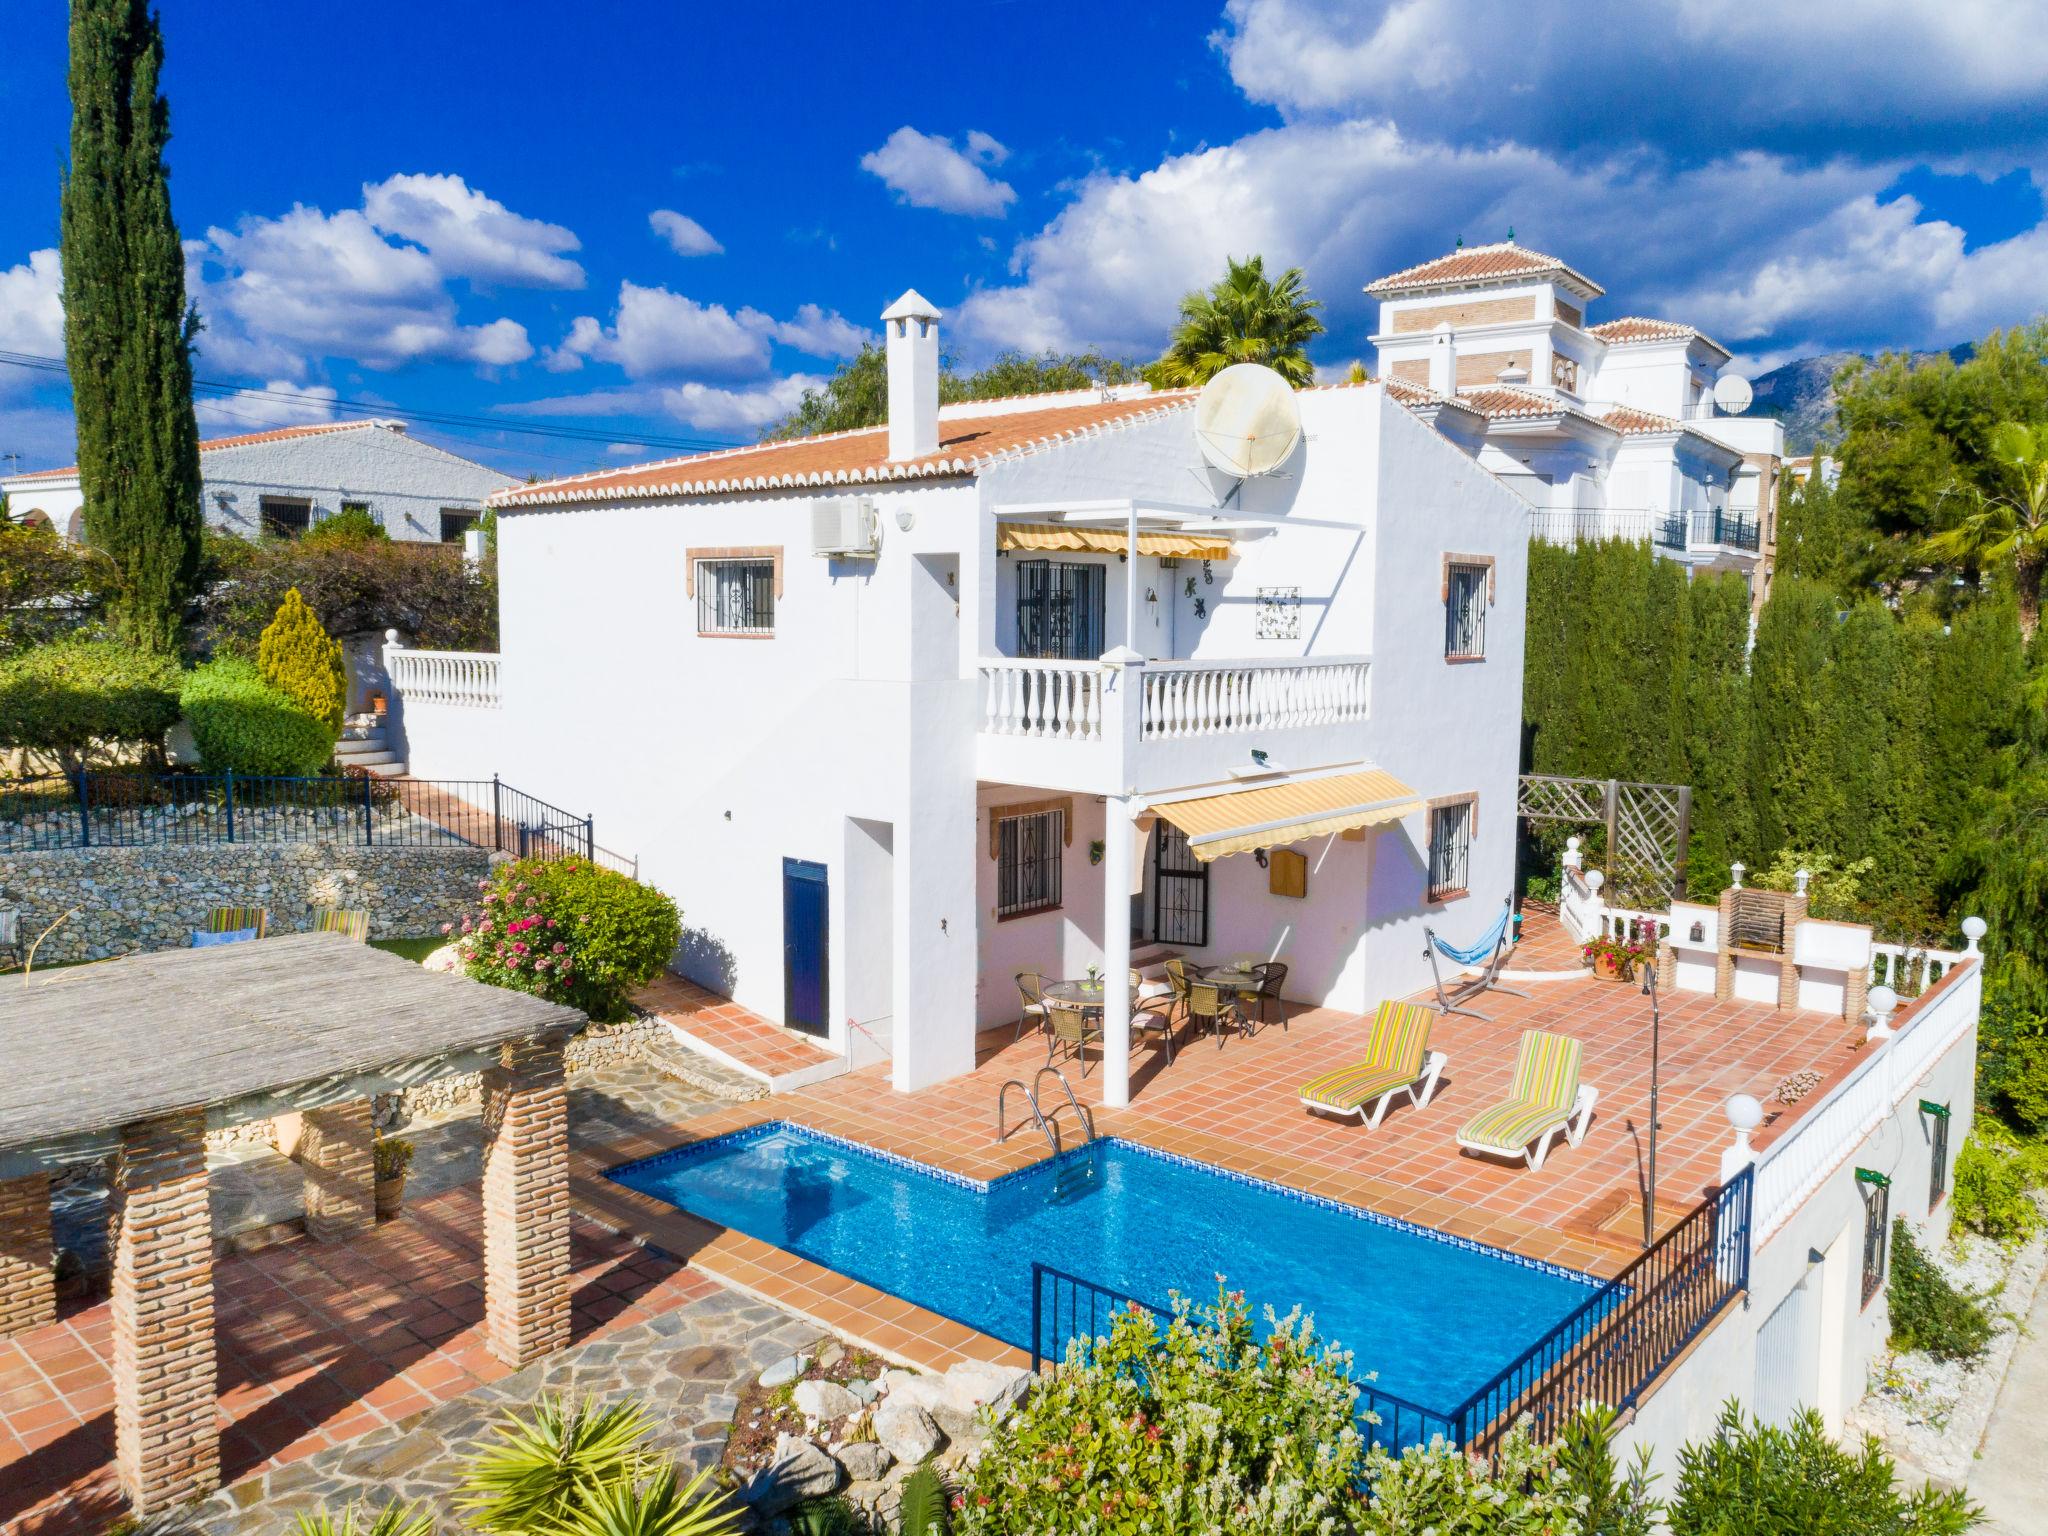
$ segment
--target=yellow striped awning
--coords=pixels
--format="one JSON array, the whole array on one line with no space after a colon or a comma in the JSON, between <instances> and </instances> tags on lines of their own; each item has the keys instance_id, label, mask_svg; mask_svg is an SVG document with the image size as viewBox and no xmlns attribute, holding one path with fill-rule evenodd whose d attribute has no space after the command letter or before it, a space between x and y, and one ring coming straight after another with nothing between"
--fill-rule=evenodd
<instances>
[{"instance_id":1,"label":"yellow striped awning","mask_svg":"<svg viewBox=\"0 0 2048 1536\"><path fill-rule=\"evenodd\" d=\"M1312 779L1242 788L1211 796L1154 805L1153 810L1186 833L1190 850L1200 862L1402 819L1425 805L1416 791L1382 770L1369 770Z\"/></svg>"},{"instance_id":2,"label":"yellow striped awning","mask_svg":"<svg viewBox=\"0 0 2048 1536\"><path fill-rule=\"evenodd\" d=\"M1012 550L1120 554L1127 552L1128 536L1127 529L1012 522L998 523L998 551ZM1137 532L1137 553L1153 556L1218 560L1231 558L1230 540L1215 533L1196 534L1142 529Z\"/></svg>"}]
</instances>

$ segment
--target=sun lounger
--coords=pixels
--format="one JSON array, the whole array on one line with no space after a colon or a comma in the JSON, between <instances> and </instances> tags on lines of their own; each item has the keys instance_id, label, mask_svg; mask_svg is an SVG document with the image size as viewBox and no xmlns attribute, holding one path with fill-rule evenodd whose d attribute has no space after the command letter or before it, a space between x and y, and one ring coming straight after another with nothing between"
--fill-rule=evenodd
<instances>
[{"instance_id":1,"label":"sun lounger","mask_svg":"<svg viewBox=\"0 0 2048 1536\"><path fill-rule=\"evenodd\" d=\"M1442 1053L1427 1051L1428 1036L1437 1015L1428 1005L1387 1001L1379 1005L1367 1042L1365 1058L1358 1063L1318 1076L1299 1090L1302 1103L1310 1111L1338 1117L1355 1116L1369 1128L1377 1128L1394 1098L1405 1092L1414 1107L1427 1106L1447 1059Z\"/></svg>"},{"instance_id":2,"label":"sun lounger","mask_svg":"<svg viewBox=\"0 0 2048 1536\"><path fill-rule=\"evenodd\" d=\"M359 942L367 942L369 925L369 913L363 909L318 908L314 910L312 933L336 933Z\"/></svg>"},{"instance_id":3,"label":"sun lounger","mask_svg":"<svg viewBox=\"0 0 2048 1536\"><path fill-rule=\"evenodd\" d=\"M1526 1158L1529 1169L1540 1169L1557 1134L1562 1132L1574 1148L1583 1141L1597 1095L1595 1089L1579 1082L1581 1043L1573 1038L1530 1029L1522 1035L1512 1084L1507 1099L1471 1118L1457 1133L1458 1146L1467 1150L1511 1159Z\"/></svg>"}]
</instances>

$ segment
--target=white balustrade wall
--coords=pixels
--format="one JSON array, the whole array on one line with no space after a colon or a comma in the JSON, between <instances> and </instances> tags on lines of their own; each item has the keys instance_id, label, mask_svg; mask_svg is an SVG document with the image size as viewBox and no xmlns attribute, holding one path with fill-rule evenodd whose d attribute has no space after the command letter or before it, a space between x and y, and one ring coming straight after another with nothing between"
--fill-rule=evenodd
<instances>
[{"instance_id":1,"label":"white balustrade wall","mask_svg":"<svg viewBox=\"0 0 2048 1536\"><path fill-rule=\"evenodd\" d=\"M1147 663L1143 672L1142 736L1149 740L1343 723L1367 718L1369 659L1364 656L1233 662L1164 661Z\"/></svg>"},{"instance_id":2,"label":"white balustrade wall","mask_svg":"<svg viewBox=\"0 0 2048 1536\"><path fill-rule=\"evenodd\" d=\"M1095 662L1007 659L983 662L979 669L982 691L982 731L997 735L1096 741L1103 736L1103 669Z\"/></svg>"},{"instance_id":3,"label":"white balustrade wall","mask_svg":"<svg viewBox=\"0 0 2048 1536\"><path fill-rule=\"evenodd\" d=\"M1907 1098L1916 1095L1927 1073L1976 1026L1980 1007L1981 970L1952 975L1948 984L1918 1005L1893 1036L1866 1047L1870 1054L1817 1105L1803 1113L1786 1134L1763 1150L1757 1161L1752 1234L1756 1246L1768 1240Z\"/></svg>"},{"instance_id":4,"label":"white balustrade wall","mask_svg":"<svg viewBox=\"0 0 2048 1536\"><path fill-rule=\"evenodd\" d=\"M495 653L386 648L386 660L393 686L407 701L487 708L500 707L499 671L500 657Z\"/></svg>"}]
</instances>

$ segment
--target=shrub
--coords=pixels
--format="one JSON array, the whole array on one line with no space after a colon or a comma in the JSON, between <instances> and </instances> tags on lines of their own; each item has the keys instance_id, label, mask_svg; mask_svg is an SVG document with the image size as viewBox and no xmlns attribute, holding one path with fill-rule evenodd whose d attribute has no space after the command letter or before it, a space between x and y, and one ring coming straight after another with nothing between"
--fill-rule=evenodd
<instances>
[{"instance_id":1,"label":"shrub","mask_svg":"<svg viewBox=\"0 0 2048 1536\"><path fill-rule=\"evenodd\" d=\"M262 545L227 536L210 545L210 568L217 574L200 600L196 629L203 643L212 650L251 655L287 591L296 587L331 636L398 628L423 647L489 651L497 647L497 593L495 565L488 561L473 569L453 547L409 541L299 539Z\"/></svg>"},{"instance_id":2,"label":"shrub","mask_svg":"<svg viewBox=\"0 0 2048 1536\"><path fill-rule=\"evenodd\" d=\"M1995 1121L1980 1116L1975 1129L1959 1151L1955 1163L1951 1196L1952 1218L1975 1232L2008 1243L2026 1241L2043 1223L2040 1209L2029 1193L2028 1161Z\"/></svg>"},{"instance_id":3,"label":"shrub","mask_svg":"<svg viewBox=\"0 0 2048 1536\"><path fill-rule=\"evenodd\" d=\"M190 673L180 701L204 765L209 771L264 775L310 776L319 772L330 760L337 735L322 721L308 714L294 699L266 683L254 665L236 657L221 657Z\"/></svg>"},{"instance_id":4,"label":"shrub","mask_svg":"<svg viewBox=\"0 0 2048 1536\"><path fill-rule=\"evenodd\" d=\"M1578 1536L1651 1536L1659 1506L1649 1493L1648 1451L1641 1448L1627 1475L1622 1474L1612 1452L1612 1413L1596 1410L1579 1415L1560 1440L1546 1447L1532 1442L1521 1425L1508 1432L1490 1465L1439 1439L1394 1456L1376 1445L1368 1455L1364 1470L1372 1501L1355 1525L1361 1536L1417 1536L1431 1531L1462 1536L1528 1536L1568 1530Z\"/></svg>"},{"instance_id":5,"label":"shrub","mask_svg":"<svg viewBox=\"0 0 2048 1536\"><path fill-rule=\"evenodd\" d=\"M347 674L341 645L330 637L295 587L287 591L272 623L261 634L258 649L258 666L264 681L297 701L307 714L324 723L337 737L344 721L347 695Z\"/></svg>"},{"instance_id":6,"label":"shrub","mask_svg":"<svg viewBox=\"0 0 2048 1536\"><path fill-rule=\"evenodd\" d=\"M373 1143L374 1177L379 1180L399 1179L407 1174L416 1154L415 1145L404 1137L378 1136Z\"/></svg>"},{"instance_id":7,"label":"shrub","mask_svg":"<svg viewBox=\"0 0 2048 1536\"><path fill-rule=\"evenodd\" d=\"M1846 1448L1829 1437L1819 1413L1806 1409L1784 1428L1747 1420L1733 1402L1724 1409L1713 1439L1681 1448L1677 1495L1667 1511L1671 1536L1868 1536L1879 1531L1897 1536L1956 1536L1979 1525L1984 1517L1961 1490L1937 1491L1929 1484L1908 1495L1894 1486L1895 1467L1873 1437L1865 1437L1859 1449Z\"/></svg>"},{"instance_id":8,"label":"shrub","mask_svg":"<svg viewBox=\"0 0 2048 1536\"><path fill-rule=\"evenodd\" d=\"M493 1440L472 1460L466 1472L461 1508L477 1531L509 1535L557 1528L581 1514L596 1488L620 1482L629 1487L655 1464L644 1444L655 1425L644 1408L630 1401L601 1406L591 1399L575 1405L561 1397L543 1396L529 1409L509 1414L493 1426Z\"/></svg>"},{"instance_id":9,"label":"shrub","mask_svg":"<svg viewBox=\"0 0 2048 1536\"><path fill-rule=\"evenodd\" d=\"M1116 1315L1105 1342L1075 1342L1060 1373L1039 1382L1025 1404L997 1427L967 1478L958 1526L964 1536L1002 1536L1081 1531L1203 1531L1228 1536L1287 1536L1350 1525L1357 1511L1364 1449L1353 1416L1358 1389L1348 1376L1349 1355L1319 1341L1297 1312L1270 1321L1271 1333L1258 1343L1241 1293L1220 1292L1216 1306L1198 1312L1182 1299L1163 1335L1151 1313L1135 1308Z\"/></svg>"},{"instance_id":10,"label":"shrub","mask_svg":"<svg viewBox=\"0 0 2048 1536\"><path fill-rule=\"evenodd\" d=\"M67 637L96 633L106 591L114 578L106 557L88 547L69 543L51 529L14 527L0 536L0 656Z\"/></svg>"},{"instance_id":11,"label":"shrub","mask_svg":"<svg viewBox=\"0 0 2048 1536\"><path fill-rule=\"evenodd\" d=\"M480 886L480 911L462 918L457 945L471 977L577 1007L599 1021L623 1017L630 992L661 974L681 939L680 913L665 893L581 859L529 859L502 864Z\"/></svg>"},{"instance_id":12,"label":"shrub","mask_svg":"<svg viewBox=\"0 0 2048 1536\"><path fill-rule=\"evenodd\" d=\"M433 1536L434 1522L431 1515L419 1512L411 1504L391 1503L369 1516L361 1505L349 1504L339 1520L325 1512L299 1512L295 1517L295 1536Z\"/></svg>"},{"instance_id":13,"label":"shrub","mask_svg":"<svg viewBox=\"0 0 2048 1536\"><path fill-rule=\"evenodd\" d=\"M70 772L88 765L94 753L116 747L139 747L152 756L160 756L165 734L178 720L180 675L176 663L116 641L69 639L26 650L0 662L0 745L51 754Z\"/></svg>"},{"instance_id":14,"label":"shrub","mask_svg":"<svg viewBox=\"0 0 2048 1536\"><path fill-rule=\"evenodd\" d=\"M344 505L339 511L317 520L301 538L315 543L336 542L389 541L389 535L384 526L368 508L360 505Z\"/></svg>"},{"instance_id":15,"label":"shrub","mask_svg":"<svg viewBox=\"0 0 2048 1536\"><path fill-rule=\"evenodd\" d=\"M1979 1295L1957 1289L1919 1246L1911 1227L1902 1217L1893 1219L1891 1272L1888 1293L1891 1344L1894 1349L1923 1351L1943 1360L1973 1359L1988 1347L1992 1324Z\"/></svg>"}]
</instances>

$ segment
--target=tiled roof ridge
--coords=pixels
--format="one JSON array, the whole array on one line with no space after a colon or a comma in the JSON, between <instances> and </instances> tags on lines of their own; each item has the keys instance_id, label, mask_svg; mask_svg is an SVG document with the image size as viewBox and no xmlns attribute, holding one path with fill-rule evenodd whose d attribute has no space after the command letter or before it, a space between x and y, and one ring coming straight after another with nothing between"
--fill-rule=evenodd
<instances>
[{"instance_id":1,"label":"tiled roof ridge","mask_svg":"<svg viewBox=\"0 0 2048 1536\"><path fill-rule=\"evenodd\" d=\"M1590 333L1612 347L1693 338L1703 341L1725 356L1732 356L1729 349L1697 327L1688 323L1650 316L1631 315L1613 318L1588 328Z\"/></svg>"},{"instance_id":2,"label":"tiled roof ridge","mask_svg":"<svg viewBox=\"0 0 2048 1536\"><path fill-rule=\"evenodd\" d=\"M1559 258L1534 250L1511 239L1486 245L1462 246L1440 256L1393 272L1366 285L1365 291L1370 294L1456 282L1535 275L1550 272L1565 273L1596 295L1605 291Z\"/></svg>"},{"instance_id":3,"label":"tiled roof ridge","mask_svg":"<svg viewBox=\"0 0 2048 1536\"><path fill-rule=\"evenodd\" d=\"M859 437L886 437L887 425L841 433L747 445L677 459L600 471L495 493L487 502L493 506L535 506L589 499L639 499L879 483L970 474L992 464L1017 459L1057 445L1152 420L1192 407L1194 391L1157 392L1128 401L1100 402L1101 409L1112 414L989 449L947 453L943 450L917 459L713 479L693 477L648 483L625 479L652 471L708 463L729 463L748 457ZM1041 413L1022 412L952 418L944 423L957 431L971 422L1029 422L1034 415L1087 408L1071 404Z\"/></svg>"}]
</instances>

